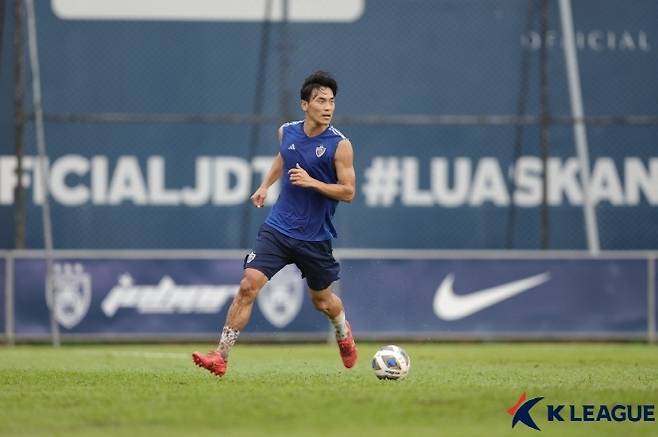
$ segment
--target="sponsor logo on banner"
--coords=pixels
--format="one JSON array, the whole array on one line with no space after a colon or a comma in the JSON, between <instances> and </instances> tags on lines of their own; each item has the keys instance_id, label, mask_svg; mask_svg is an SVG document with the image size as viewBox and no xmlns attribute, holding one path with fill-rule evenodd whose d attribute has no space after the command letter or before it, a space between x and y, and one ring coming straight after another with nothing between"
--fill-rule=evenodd
<instances>
[{"instance_id":1,"label":"sponsor logo on banner","mask_svg":"<svg viewBox=\"0 0 658 437\"><path fill-rule=\"evenodd\" d=\"M112 288L101 304L102 310L107 317L112 317L121 309L134 309L141 314L167 314L180 313L211 314L220 312L225 305L237 292L239 285L235 284L223 285L177 285L170 276L165 276L155 285L136 285L131 275L126 273L121 275L116 286Z\"/></svg>"},{"instance_id":2,"label":"sponsor logo on banner","mask_svg":"<svg viewBox=\"0 0 658 437\"><path fill-rule=\"evenodd\" d=\"M304 296L304 282L298 269L293 265L288 265L274 276L262 289L257 299L258 305L260 310L266 319L274 326L278 328L283 328L295 319L301 309Z\"/></svg>"},{"instance_id":3,"label":"sponsor logo on banner","mask_svg":"<svg viewBox=\"0 0 658 437\"><path fill-rule=\"evenodd\" d=\"M453 287L454 281L454 275L450 274L444 279L437 289L434 297L433 306L435 314L441 319L450 321L462 319L513 297L519 294L536 287L546 282L550 279L550 274L546 272L534 276L477 291L470 292L469 294L455 294Z\"/></svg>"},{"instance_id":4,"label":"sponsor logo on banner","mask_svg":"<svg viewBox=\"0 0 658 437\"><path fill-rule=\"evenodd\" d=\"M84 271L82 264L78 263L55 263L53 267L53 290L54 308L48 296L48 288L46 283L46 301L49 307L53 307L55 320L62 326L68 329L75 327L86 316L90 306L92 287L90 275Z\"/></svg>"},{"instance_id":5,"label":"sponsor logo on banner","mask_svg":"<svg viewBox=\"0 0 658 437\"><path fill-rule=\"evenodd\" d=\"M580 423L587 422L655 422L655 404L642 404L638 405L617 403L609 403L607 404L548 404L545 408L547 422L576 422ZM508 415L512 416L512 429L520 422L530 428L541 431L535 420L540 415L535 413L535 419L531 416L530 411L545 397L538 397L528 400L524 391L515 404L506 410ZM541 409L537 408L534 413Z\"/></svg>"}]
</instances>

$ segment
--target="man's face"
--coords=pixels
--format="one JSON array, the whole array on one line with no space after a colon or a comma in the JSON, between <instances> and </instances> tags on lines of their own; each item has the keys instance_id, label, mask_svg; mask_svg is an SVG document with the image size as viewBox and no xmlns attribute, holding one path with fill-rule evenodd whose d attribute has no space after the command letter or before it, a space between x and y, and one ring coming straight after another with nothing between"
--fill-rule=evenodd
<instances>
[{"instance_id":1,"label":"man's face","mask_svg":"<svg viewBox=\"0 0 658 437\"><path fill-rule=\"evenodd\" d=\"M311 96L308 102L302 100L301 103L302 109L306 114L307 118L313 122L322 125L329 125L331 121L335 108L335 100L333 92L330 88L323 87L312 90Z\"/></svg>"}]
</instances>

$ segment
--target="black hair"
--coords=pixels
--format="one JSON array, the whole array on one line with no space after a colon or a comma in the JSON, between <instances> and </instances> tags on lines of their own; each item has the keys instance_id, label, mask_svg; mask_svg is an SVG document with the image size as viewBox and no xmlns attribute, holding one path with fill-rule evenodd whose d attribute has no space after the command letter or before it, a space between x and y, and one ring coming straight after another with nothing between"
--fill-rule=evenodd
<instances>
[{"instance_id":1,"label":"black hair","mask_svg":"<svg viewBox=\"0 0 658 437\"><path fill-rule=\"evenodd\" d=\"M319 70L306 77L302 85L300 92L301 100L310 101L313 90L323 87L330 88L333 92L334 96L336 96L338 90L338 86L336 80L328 72Z\"/></svg>"}]
</instances>

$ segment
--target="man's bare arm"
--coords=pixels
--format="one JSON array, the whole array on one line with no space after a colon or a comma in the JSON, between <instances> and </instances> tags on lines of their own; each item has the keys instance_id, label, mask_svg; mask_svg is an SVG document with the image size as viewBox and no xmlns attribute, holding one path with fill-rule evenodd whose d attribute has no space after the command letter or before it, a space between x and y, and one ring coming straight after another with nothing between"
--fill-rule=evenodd
<instances>
[{"instance_id":1,"label":"man's bare arm","mask_svg":"<svg viewBox=\"0 0 658 437\"><path fill-rule=\"evenodd\" d=\"M266 199L268 190L281 176L283 172L283 160L280 153L277 154L268 172L265 176L260 186L250 198L254 205L259 208L263 207ZM279 144L282 140L282 128L279 128L278 134Z\"/></svg>"},{"instance_id":2,"label":"man's bare arm","mask_svg":"<svg viewBox=\"0 0 658 437\"><path fill-rule=\"evenodd\" d=\"M334 159L337 177L337 184L328 184L312 178L306 171L298 165L296 168L289 170L288 174L293 185L301 187L314 189L325 196L339 201L350 202L354 199L356 191L355 189L356 181L355 172L353 164L353 150L351 142L346 139L339 142Z\"/></svg>"}]
</instances>

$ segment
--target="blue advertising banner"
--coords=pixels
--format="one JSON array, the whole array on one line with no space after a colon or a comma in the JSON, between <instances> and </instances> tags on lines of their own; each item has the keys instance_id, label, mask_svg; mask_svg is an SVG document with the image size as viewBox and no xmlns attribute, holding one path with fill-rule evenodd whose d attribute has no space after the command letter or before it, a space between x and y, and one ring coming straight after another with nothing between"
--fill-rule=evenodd
<instances>
[{"instance_id":1,"label":"blue advertising banner","mask_svg":"<svg viewBox=\"0 0 658 437\"><path fill-rule=\"evenodd\" d=\"M654 328L655 336L658 337L658 304L657 300L658 294L658 281L656 277L658 270L658 260L655 256L651 261L652 266L653 282L653 301L654 309L653 307L654 321L653 319L654 324Z\"/></svg>"},{"instance_id":2,"label":"blue advertising banner","mask_svg":"<svg viewBox=\"0 0 658 437\"><path fill-rule=\"evenodd\" d=\"M153 260L141 259L68 259L56 261L54 267L54 291L55 313L63 333L102 335L164 335L211 334L220 332L230 304L238 288L242 273L242 259L218 260L180 259ZM296 268L290 266L278 273L261 293L254 307L251 321L245 332L323 333L328 331L326 318L314 309L308 297L305 284ZM16 294L15 307L16 337L49 335L49 316L44 283L46 264L43 259L19 259L15 261Z\"/></svg>"},{"instance_id":3,"label":"blue advertising banner","mask_svg":"<svg viewBox=\"0 0 658 437\"><path fill-rule=\"evenodd\" d=\"M5 304L5 295L6 291L5 286L6 263L6 259L0 257L0 333L5 333L5 313L6 309Z\"/></svg>"},{"instance_id":4,"label":"blue advertising banner","mask_svg":"<svg viewBox=\"0 0 658 437\"><path fill-rule=\"evenodd\" d=\"M482 336L501 334L531 335L560 334L646 333L647 325L647 260L574 259L516 260L460 260L347 260L343 262L342 279L342 298L349 312L356 334L387 333L461 333Z\"/></svg>"},{"instance_id":5,"label":"blue advertising banner","mask_svg":"<svg viewBox=\"0 0 658 437\"><path fill-rule=\"evenodd\" d=\"M384 336L388 335L442 337L465 335L480 338L525 337L644 336L648 326L647 295L647 259L629 259L342 259L340 294L357 336ZM85 259L81 257L55 261L54 280L55 312L63 333L106 337L211 335L219 332L242 275L242 259ZM305 282L295 266L289 266L274 277L259 294L246 333L262 334L285 333L291 336L312 334L320 337L328 332L327 320L311 304ZM15 329L17 338L49 335L49 316L44 287L45 263L43 259L17 258L15 262Z\"/></svg>"}]
</instances>

